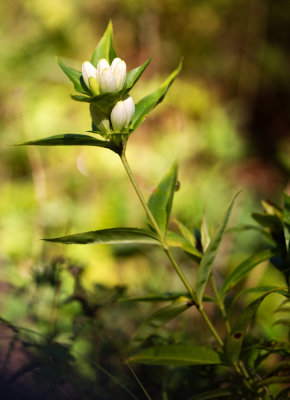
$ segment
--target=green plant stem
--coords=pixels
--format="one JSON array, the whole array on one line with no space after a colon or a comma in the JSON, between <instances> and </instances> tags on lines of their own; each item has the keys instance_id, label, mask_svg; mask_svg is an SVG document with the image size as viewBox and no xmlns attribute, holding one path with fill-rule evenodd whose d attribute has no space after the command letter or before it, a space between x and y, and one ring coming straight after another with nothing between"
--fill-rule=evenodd
<instances>
[{"instance_id":1,"label":"green plant stem","mask_svg":"<svg viewBox=\"0 0 290 400\"><path fill-rule=\"evenodd\" d=\"M162 234L154 217L151 212L141 191L135 179L128 163L125 154L124 150L120 156L120 157L124 167L130 180L141 203L147 215L159 238L161 244L164 250L174 269L195 303L203 318L212 333L221 347L224 345L223 341L209 319L203 308L203 305L199 301L194 291L186 277L184 275L174 258L166 241L166 238Z\"/></svg>"},{"instance_id":2,"label":"green plant stem","mask_svg":"<svg viewBox=\"0 0 290 400\"><path fill-rule=\"evenodd\" d=\"M211 283L218 306L221 312L223 319L224 319L226 328L228 333L232 332L231 331L231 326L229 320L228 320L224 305L224 304L220 296L217 288L215 279L213 275L214 274L211 274L210 279Z\"/></svg>"}]
</instances>

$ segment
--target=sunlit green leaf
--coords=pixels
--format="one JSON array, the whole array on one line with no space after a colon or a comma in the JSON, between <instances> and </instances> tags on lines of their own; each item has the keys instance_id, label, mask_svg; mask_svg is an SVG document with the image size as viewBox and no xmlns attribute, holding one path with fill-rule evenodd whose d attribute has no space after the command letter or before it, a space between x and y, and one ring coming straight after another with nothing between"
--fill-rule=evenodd
<instances>
[{"instance_id":1,"label":"sunlit green leaf","mask_svg":"<svg viewBox=\"0 0 290 400\"><path fill-rule=\"evenodd\" d=\"M88 135L74 134L60 134L62 135L57 135L45 138L32 141L25 142L19 145L27 145L50 146L93 146L106 148L110 149L115 152L119 154L120 150L114 143L107 141L95 139L94 137Z\"/></svg>"},{"instance_id":2,"label":"sunlit green leaf","mask_svg":"<svg viewBox=\"0 0 290 400\"><path fill-rule=\"evenodd\" d=\"M147 67L151 60L151 58L149 58L145 63L138 67L132 70L127 73L125 85L126 91L130 90L136 83L143 73Z\"/></svg>"},{"instance_id":3,"label":"sunlit green leaf","mask_svg":"<svg viewBox=\"0 0 290 400\"><path fill-rule=\"evenodd\" d=\"M117 57L117 54L114 48L113 41L113 30L111 21L110 21L103 36L96 47L93 54L91 59L91 63L96 67L97 67L98 61L103 58L104 58L111 64L112 60Z\"/></svg>"},{"instance_id":4,"label":"sunlit green leaf","mask_svg":"<svg viewBox=\"0 0 290 400\"><path fill-rule=\"evenodd\" d=\"M272 257L276 255L277 251L273 249L268 249L255 254L248 258L236 267L226 279L223 284L220 293L223 298L227 291L237 284L241 280L256 266L262 262L268 260Z\"/></svg>"},{"instance_id":5,"label":"sunlit green leaf","mask_svg":"<svg viewBox=\"0 0 290 400\"><path fill-rule=\"evenodd\" d=\"M214 389L194 396L188 399L189 400L198 400L217 399L222 397L222 398L226 397L233 396L233 391L232 391L228 389Z\"/></svg>"},{"instance_id":6,"label":"sunlit green leaf","mask_svg":"<svg viewBox=\"0 0 290 400\"><path fill-rule=\"evenodd\" d=\"M237 294L234 298L231 303L228 311L228 315L231 316L234 310L236 304L240 297L244 295L255 293L264 293L272 291L270 292L276 293L282 295L286 297L288 296L288 292L286 288L282 287L270 286L263 286L259 287L256 287L248 289L243 290L237 293Z\"/></svg>"},{"instance_id":7,"label":"sunlit green leaf","mask_svg":"<svg viewBox=\"0 0 290 400\"><path fill-rule=\"evenodd\" d=\"M66 66L57 56L57 62L60 67L67 76L70 79L74 86L74 89L78 92L89 95L90 91L87 89L82 77L82 73L68 66Z\"/></svg>"},{"instance_id":8,"label":"sunlit green leaf","mask_svg":"<svg viewBox=\"0 0 290 400\"><path fill-rule=\"evenodd\" d=\"M157 329L158 329L170 321L175 318L189 308L194 305L192 301L187 298L182 296L169 305L159 309L142 322L136 331L132 339L130 346L131 349L141 344L151 335L155 333Z\"/></svg>"},{"instance_id":9,"label":"sunlit green leaf","mask_svg":"<svg viewBox=\"0 0 290 400\"><path fill-rule=\"evenodd\" d=\"M201 302L203 295L205 289L211 272L213 263L214 261L220 244L227 224L229 219L232 208L237 195L236 195L232 201L229 207L226 212L222 222L220 226L217 231L212 238L202 258L197 272L196 283L196 294L199 301Z\"/></svg>"},{"instance_id":10,"label":"sunlit green leaf","mask_svg":"<svg viewBox=\"0 0 290 400\"><path fill-rule=\"evenodd\" d=\"M180 63L176 70L172 73L160 87L160 88L150 94L141 100L136 104L135 111L130 127L133 132L142 122L148 113L163 100L169 88L180 71L183 63Z\"/></svg>"},{"instance_id":11,"label":"sunlit green leaf","mask_svg":"<svg viewBox=\"0 0 290 400\"><path fill-rule=\"evenodd\" d=\"M198 365L221 364L222 362L220 354L210 347L206 347L185 345L168 345L164 346L156 346L145 349L132 356L127 359L127 363L133 363L157 365L175 366Z\"/></svg>"},{"instance_id":12,"label":"sunlit green leaf","mask_svg":"<svg viewBox=\"0 0 290 400\"><path fill-rule=\"evenodd\" d=\"M178 233L170 231L167 231L166 236L168 245L171 247L176 247L180 248L187 253L191 255L196 262L199 262L202 256L198 249L183 237L178 234Z\"/></svg>"},{"instance_id":13,"label":"sunlit green leaf","mask_svg":"<svg viewBox=\"0 0 290 400\"><path fill-rule=\"evenodd\" d=\"M153 216L154 217L161 232L164 234L166 230L171 210L175 188L177 177L177 165L178 164L174 163L169 171L161 181L150 197L148 202L148 206ZM148 219L148 223L151 228L154 229L151 224Z\"/></svg>"},{"instance_id":14,"label":"sunlit green leaf","mask_svg":"<svg viewBox=\"0 0 290 400\"><path fill-rule=\"evenodd\" d=\"M255 315L258 309L265 297L274 292L275 294L276 288L264 294L260 297L252 302L241 312L236 321L232 329L227 341L226 348L227 355L230 362L234 363L238 361L242 347L243 342L247 327Z\"/></svg>"},{"instance_id":15,"label":"sunlit green leaf","mask_svg":"<svg viewBox=\"0 0 290 400\"><path fill-rule=\"evenodd\" d=\"M191 230L186 226L175 218L174 217L174 222L177 224L178 228L182 235L189 243L195 247L195 245L196 241L194 236Z\"/></svg>"},{"instance_id":16,"label":"sunlit green leaf","mask_svg":"<svg viewBox=\"0 0 290 400\"><path fill-rule=\"evenodd\" d=\"M203 252L205 252L210 242L210 236L209 234L208 227L205 215L205 213L202 218L200 233L201 237L201 243Z\"/></svg>"},{"instance_id":17,"label":"sunlit green leaf","mask_svg":"<svg viewBox=\"0 0 290 400\"><path fill-rule=\"evenodd\" d=\"M135 228L113 228L111 229L106 229L75 234L65 236L57 238L45 239L43 240L57 243L70 244L105 244L128 243L134 243L153 244L158 245L159 243L157 236L150 232L143 229Z\"/></svg>"}]
</instances>

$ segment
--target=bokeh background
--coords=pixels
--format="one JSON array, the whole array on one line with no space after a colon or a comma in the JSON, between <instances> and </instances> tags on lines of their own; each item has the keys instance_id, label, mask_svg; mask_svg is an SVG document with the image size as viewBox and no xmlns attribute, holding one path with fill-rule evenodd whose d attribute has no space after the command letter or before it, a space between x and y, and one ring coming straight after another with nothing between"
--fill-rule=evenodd
<instances>
[{"instance_id":1,"label":"bokeh background","mask_svg":"<svg viewBox=\"0 0 290 400\"><path fill-rule=\"evenodd\" d=\"M1 134L0 159L0 270L2 286L1 311L4 317L25 324L28 303L17 298L11 289L30 286L32 273L62 256L83 268L82 283L89 288L95 282L111 285L127 285L131 294L179 287L159 249L137 248L122 248L110 246L63 246L44 243L40 238L118 226L145 226L144 214L117 157L105 149L87 148L14 147L17 143L62 133L81 133L90 129L90 119L87 105L70 100L73 87L55 62L55 55L79 70L83 61L89 59L109 20L113 22L116 48L119 56L126 61L129 69L135 68L153 55L153 60L131 95L136 101L158 86L184 57L183 69L162 104L155 109L129 140L128 159L144 193L147 198L176 158L180 166L179 175L181 186L175 197L173 215L192 229L198 227L205 212L210 230L215 229L233 195L242 189L231 219L231 227L251 223L251 211L261 211L260 200L267 199L281 204L283 190L287 187L290 165L289 114L290 100L289 51L290 4L285 0L157 0L144 1L128 0L49 0L15 0L1 2L0 129ZM227 235L217 266L220 277L263 244L255 232ZM266 263L251 274L248 285L283 283L282 276ZM191 280L194 267L178 254ZM172 220L171 229L178 229Z\"/></svg>"}]
</instances>

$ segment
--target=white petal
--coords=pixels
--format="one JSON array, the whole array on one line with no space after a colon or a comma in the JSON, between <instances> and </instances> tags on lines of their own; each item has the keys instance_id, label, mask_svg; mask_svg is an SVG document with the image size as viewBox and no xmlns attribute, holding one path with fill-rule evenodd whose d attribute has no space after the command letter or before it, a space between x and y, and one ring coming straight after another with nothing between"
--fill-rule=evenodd
<instances>
[{"instance_id":1,"label":"white petal","mask_svg":"<svg viewBox=\"0 0 290 400\"><path fill-rule=\"evenodd\" d=\"M96 106L92 104L90 104L90 111L92 119L97 128L104 133L107 133L107 135L110 131L110 123L108 117Z\"/></svg>"},{"instance_id":2,"label":"white petal","mask_svg":"<svg viewBox=\"0 0 290 400\"><path fill-rule=\"evenodd\" d=\"M98 82L100 81L100 76L103 70L109 68L110 70L110 66L107 60L103 58L98 61L97 68L97 73L96 77Z\"/></svg>"},{"instance_id":3,"label":"white petal","mask_svg":"<svg viewBox=\"0 0 290 400\"><path fill-rule=\"evenodd\" d=\"M124 85L126 77L126 63L122 60L118 58L115 58L112 63L111 66L112 74L113 72L116 82L116 90L118 91L122 89Z\"/></svg>"},{"instance_id":4,"label":"white petal","mask_svg":"<svg viewBox=\"0 0 290 400\"><path fill-rule=\"evenodd\" d=\"M108 93L116 91L116 82L113 74L110 68L107 68L103 69L100 75L99 84L101 93Z\"/></svg>"},{"instance_id":5,"label":"white petal","mask_svg":"<svg viewBox=\"0 0 290 400\"><path fill-rule=\"evenodd\" d=\"M126 108L123 101L118 101L114 107L111 113L111 121L113 128L115 132L121 132L125 126L126 125L127 117L127 113Z\"/></svg>"},{"instance_id":6,"label":"white petal","mask_svg":"<svg viewBox=\"0 0 290 400\"><path fill-rule=\"evenodd\" d=\"M95 79L96 79L97 70L96 69L89 61L85 61L82 65L82 74L85 84L90 90L89 79L91 77Z\"/></svg>"},{"instance_id":7,"label":"white petal","mask_svg":"<svg viewBox=\"0 0 290 400\"><path fill-rule=\"evenodd\" d=\"M131 121L135 111L135 105L133 100L131 96L128 96L123 102L125 106L126 110L127 116L126 126L127 124L128 126Z\"/></svg>"}]
</instances>

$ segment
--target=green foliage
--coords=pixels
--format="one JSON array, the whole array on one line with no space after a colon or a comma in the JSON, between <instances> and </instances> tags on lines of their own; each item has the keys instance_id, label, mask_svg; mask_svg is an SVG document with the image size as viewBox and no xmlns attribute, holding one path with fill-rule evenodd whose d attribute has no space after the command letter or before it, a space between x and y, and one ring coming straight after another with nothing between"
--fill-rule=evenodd
<instances>
[{"instance_id":1,"label":"green foliage","mask_svg":"<svg viewBox=\"0 0 290 400\"><path fill-rule=\"evenodd\" d=\"M133 356L129 357L127 360L128 363L137 363L155 365L177 366L196 365L202 365L221 364L222 362L220 355L216 351L209 347L204 347L189 345L168 345L166 346L160 346L150 347L144 350L142 350Z\"/></svg>"},{"instance_id":2,"label":"green foliage","mask_svg":"<svg viewBox=\"0 0 290 400\"><path fill-rule=\"evenodd\" d=\"M69 244L106 244L129 243L157 244L159 244L158 237L151 232L147 231L143 229L135 228L114 228L110 229L106 229L75 234L57 238L43 239L50 242Z\"/></svg>"},{"instance_id":3,"label":"green foliage","mask_svg":"<svg viewBox=\"0 0 290 400\"><path fill-rule=\"evenodd\" d=\"M196 286L195 284L196 290L197 298L201 301L209 278L216 255L224 233L227 223L229 219L232 208L237 195L236 195L230 205L226 212L222 222L220 226L215 234L212 238L202 257L200 265L197 273L196 282Z\"/></svg>"},{"instance_id":4,"label":"green foliage","mask_svg":"<svg viewBox=\"0 0 290 400\"><path fill-rule=\"evenodd\" d=\"M166 231L171 211L174 193L176 185L177 177L177 165L178 164L174 163L171 168L153 192L148 201L148 206L162 234L164 235ZM148 218L148 224L151 229L156 230L155 229Z\"/></svg>"}]
</instances>

